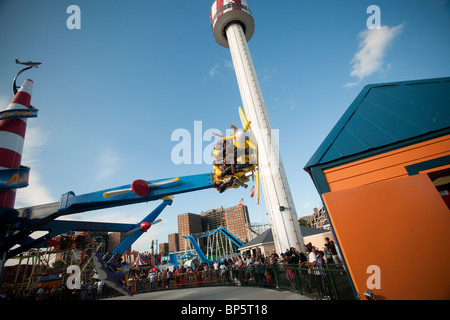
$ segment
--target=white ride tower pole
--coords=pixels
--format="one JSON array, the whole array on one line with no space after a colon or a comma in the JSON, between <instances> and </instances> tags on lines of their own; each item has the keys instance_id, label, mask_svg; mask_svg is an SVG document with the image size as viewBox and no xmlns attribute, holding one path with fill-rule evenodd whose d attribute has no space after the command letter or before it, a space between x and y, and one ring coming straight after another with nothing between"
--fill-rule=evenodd
<instances>
[{"instance_id":1,"label":"white ride tower pole","mask_svg":"<svg viewBox=\"0 0 450 320\"><path fill-rule=\"evenodd\" d=\"M255 28L254 21L246 0L216 0L211 8L210 16L214 37L220 45L230 50L246 117L251 122L250 126L258 142L259 158L259 168L262 188L277 252L280 253L291 247L304 252L304 245L296 211L285 172L278 149L277 140L272 134L272 129L268 113L247 43L252 36Z\"/></svg>"}]
</instances>

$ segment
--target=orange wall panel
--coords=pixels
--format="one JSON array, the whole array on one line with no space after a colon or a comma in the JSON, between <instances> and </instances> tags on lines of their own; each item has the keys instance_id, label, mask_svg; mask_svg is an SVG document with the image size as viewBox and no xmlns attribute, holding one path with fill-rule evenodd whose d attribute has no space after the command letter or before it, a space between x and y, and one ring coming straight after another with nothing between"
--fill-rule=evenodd
<instances>
[{"instance_id":1,"label":"orange wall panel","mask_svg":"<svg viewBox=\"0 0 450 320\"><path fill-rule=\"evenodd\" d=\"M323 171L328 184L330 191L337 191L377 182L400 178L408 175L405 168L406 166L444 156L450 155L450 135L441 137L386 153L329 169Z\"/></svg>"},{"instance_id":2,"label":"orange wall panel","mask_svg":"<svg viewBox=\"0 0 450 320\"><path fill-rule=\"evenodd\" d=\"M448 232L450 224L450 212L426 173L392 180L323 194L323 198L349 271L358 293L364 300L364 292L369 289L380 299L450 299L450 274L447 270L450 263L450 255L441 253L440 248L448 242ZM369 288L368 280L373 274L369 269L374 266L379 268L379 288Z\"/></svg>"}]
</instances>

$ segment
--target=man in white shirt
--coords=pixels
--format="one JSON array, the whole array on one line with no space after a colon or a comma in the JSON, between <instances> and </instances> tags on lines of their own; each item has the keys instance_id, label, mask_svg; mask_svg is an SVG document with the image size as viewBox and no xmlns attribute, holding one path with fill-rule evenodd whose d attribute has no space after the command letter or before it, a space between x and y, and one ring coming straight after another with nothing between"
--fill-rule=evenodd
<instances>
[{"instance_id":1,"label":"man in white shirt","mask_svg":"<svg viewBox=\"0 0 450 320\"><path fill-rule=\"evenodd\" d=\"M316 254L313 252L311 243L308 243L305 247L307 254L308 259L307 261L300 264L300 266L306 265L307 267L312 268L317 262L316 258Z\"/></svg>"},{"instance_id":2,"label":"man in white shirt","mask_svg":"<svg viewBox=\"0 0 450 320\"><path fill-rule=\"evenodd\" d=\"M226 274L227 270L227 268L223 262L220 265L219 270L220 268L220 278L223 284L224 283L225 283Z\"/></svg>"},{"instance_id":3,"label":"man in white shirt","mask_svg":"<svg viewBox=\"0 0 450 320\"><path fill-rule=\"evenodd\" d=\"M218 280L220 276L219 265L218 261L217 261L215 262L214 263L214 271L215 269L216 279Z\"/></svg>"}]
</instances>

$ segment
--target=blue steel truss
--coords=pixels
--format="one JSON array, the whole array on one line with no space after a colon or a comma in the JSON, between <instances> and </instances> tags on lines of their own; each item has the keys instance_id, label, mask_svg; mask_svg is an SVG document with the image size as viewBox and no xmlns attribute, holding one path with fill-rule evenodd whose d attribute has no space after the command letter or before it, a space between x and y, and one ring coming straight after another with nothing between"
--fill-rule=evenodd
<instances>
[{"instance_id":1,"label":"blue steel truss","mask_svg":"<svg viewBox=\"0 0 450 320\"><path fill-rule=\"evenodd\" d=\"M208 233L194 236L192 235L184 236L182 237L188 240L189 240L194 249L197 253L202 261L206 262L207 263L211 263L211 259L210 261L204 254L201 249L198 245L196 239L206 237L218 232L222 234L232 242L239 248L243 246L245 242L243 242L236 237L230 232L226 229L222 227L219 227Z\"/></svg>"}]
</instances>

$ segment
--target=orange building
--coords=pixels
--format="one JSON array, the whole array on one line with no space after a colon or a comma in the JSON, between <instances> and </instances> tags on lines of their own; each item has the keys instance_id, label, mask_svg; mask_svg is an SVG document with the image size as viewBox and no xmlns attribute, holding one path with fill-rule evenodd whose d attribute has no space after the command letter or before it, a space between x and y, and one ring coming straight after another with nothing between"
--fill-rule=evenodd
<instances>
[{"instance_id":1,"label":"orange building","mask_svg":"<svg viewBox=\"0 0 450 320\"><path fill-rule=\"evenodd\" d=\"M443 78L370 85L364 88L329 134L304 168L309 173L321 195L333 232L354 286L355 296L365 299L364 294L369 289L378 299L450 299L450 275L446 270L450 262L450 257L446 252L450 221L450 77Z\"/></svg>"}]
</instances>

